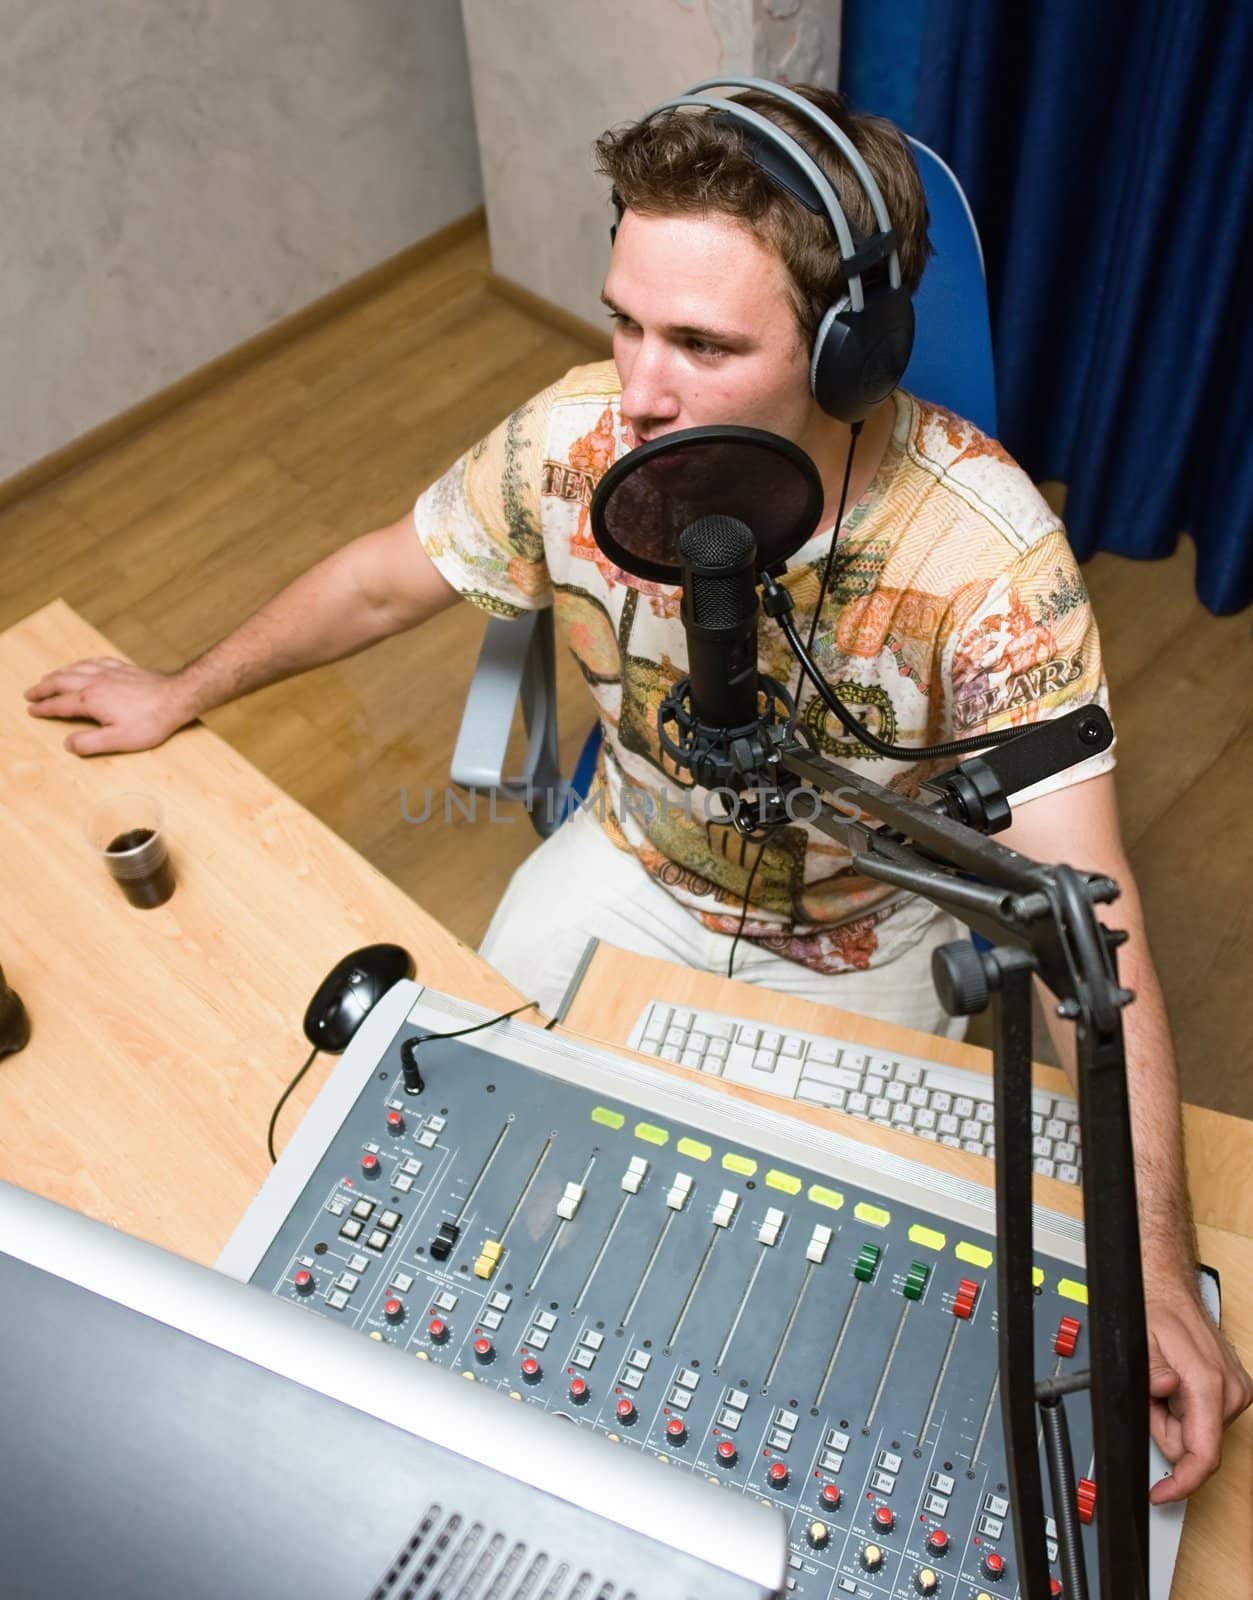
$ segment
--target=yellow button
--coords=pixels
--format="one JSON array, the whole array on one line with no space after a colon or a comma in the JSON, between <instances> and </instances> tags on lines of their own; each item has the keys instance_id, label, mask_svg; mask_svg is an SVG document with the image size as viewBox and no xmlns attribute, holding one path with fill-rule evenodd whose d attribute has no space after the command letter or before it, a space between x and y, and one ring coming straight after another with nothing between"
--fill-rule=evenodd
<instances>
[{"instance_id":1,"label":"yellow button","mask_svg":"<svg viewBox=\"0 0 1253 1600\"><path fill-rule=\"evenodd\" d=\"M865 1202L860 1202L855 1206L854 1213L856 1219L867 1224L878 1227L887 1227L891 1221L890 1213L885 1209L877 1207Z\"/></svg>"},{"instance_id":2,"label":"yellow button","mask_svg":"<svg viewBox=\"0 0 1253 1600\"><path fill-rule=\"evenodd\" d=\"M1066 1279L1060 1279L1057 1285L1057 1291L1059 1295L1085 1305L1088 1305L1088 1291L1085 1285L1074 1280Z\"/></svg>"},{"instance_id":3,"label":"yellow button","mask_svg":"<svg viewBox=\"0 0 1253 1600\"><path fill-rule=\"evenodd\" d=\"M955 1247L954 1253L957 1259L967 1264L984 1269L989 1268L993 1262L993 1255L991 1251L967 1241L961 1241Z\"/></svg>"},{"instance_id":4,"label":"yellow button","mask_svg":"<svg viewBox=\"0 0 1253 1600\"><path fill-rule=\"evenodd\" d=\"M793 1175L776 1169L772 1169L766 1172L764 1181L768 1187L790 1194L795 1194L799 1192L802 1186L801 1180Z\"/></svg>"},{"instance_id":5,"label":"yellow button","mask_svg":"<svg viewBox=\"0 0 1253 1600\"><path fill-rule=\"evenodd\" d=\"M676 1148L678 1154L702 1161L707 1161L712 1153L711 1145L686 1136L679 1140Z\"/></svg>"},{"instance_id":6,"label":"yellow button","mask_svg":"<svg viewBox=\"0 0 1253 1600\"><path fill-rule=\"evenodd\" d=\"M833 1210L838 1210L842 1208L844 1203L844 1196L839 1192L824 1186L815 1184L810 1186L807 1192L808 1198L814 1203Z\"/></svg>"},{"instance_id":7,"label":"yellow button","mask_svg":"<svg viewBox=\"0 0 1253 1600\"><path fill-rule=\"evenodd\" d=\"M661 1127L644 1122L638 1122L634 1128L635 1137L646 1142L663 1147L669 1140L669 1132Z\"/></svg>"},{"instance_id":8,"label":"yellow button","mask_svg":"<svg viewBox=\"0 0 1253 1600\"><path fill-rule=\"evenodd\" d=\"M757 1170L757 1162L751 1158L735 1153L727 1152L722 1159L722 1165L724 1169L746 1177L753 1177Z\"/></svg>"},{"instance_id":9,"label":"yellow button","mask_svg":"<svg viewBox=\"0 0 1253 1600\"><path fill-rule=\"evenodd\" d=\"M942 1251L946 1244L946 1237L943 1233L916 1223L909 1229L909 1236L910 1242L936 1251Z\"/></svg>"}]
</instances>

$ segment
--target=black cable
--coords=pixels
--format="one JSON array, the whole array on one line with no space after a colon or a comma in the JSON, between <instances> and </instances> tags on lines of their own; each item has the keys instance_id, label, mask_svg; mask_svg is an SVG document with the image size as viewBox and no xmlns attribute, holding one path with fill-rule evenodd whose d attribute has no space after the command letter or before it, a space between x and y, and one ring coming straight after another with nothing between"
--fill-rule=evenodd
<instances>
[{"instance_id":1,"label":"black cable","mask_svg":"<svg viewBox=\"0 0 1253 1600\"><path fill-rule=\"evenodd\" d=\"M273 1140L277 1120L285 1103L302 1079L319 1052L316 1046L311 1052L300 1069L287 1086L275 1107L271 1117L267 1134L267 1149L273 1165L277 1160ZM429 1040L457 1038L490 1026L539 1004L534 1001L529 1001L518 1007L466 1028L443 1034L428 1034L420 1036L419 1043L424 1043Z\"/></svg>"},{"instance_id":2,"label":"black cable","mask_svg":"<svg viewBox=\"0 0 1253 1600\"><path fill-rule=\"evenodd\" d=\"M299 1070L286 1087L276 1105L271 1117L267 1134L267 1148L272 1164L276 1164L277 1158L274 1147L273 1138L278 1117L285 1103L304 1076L318 1053L318 1048L314 1047Z\"/></svg>"},{"instance_id":3,"label":"black cable","mask_svg":"<svg viewBox=\"0 0 1253 1600\"><path fill-rule=\"evenodd\" d=\"M447 1033L435 1034L423 1034L416 1039L419 1045L429 1041L456 1038L478 1031L514 1016L527 1009L539 1006L537 1001L529 1001L511 1010L465 1028Z\"/></svg>"},{"instance_id":4,"label":"black cable","mask_svg":"<svg viewBox=\"0 0 1253 1600\"><path fill-rule=\"evenodd\" d=\"M764 856L766 847L776 828L769 828L761 841L761 849L750 870L743 894L743 903L737 928L728 958L727 975L728 979L733 978L733 965L738 944L742 936L746 922L752 885L759 865Z\"/></svg>"},{"instance_id":5,"label":"black cable","mask_svg":"<svg viewBox=\"0 0 1253 1600\"><path fill-rule=\"evenodd\" d=\"M833 568L835 554L847 500L856 443L864 424L857 422L850 425L850 439L843 479L827 558L824 566L819 595L813 612L806 650L812 652L818 624L825 601ZM799 710L800 692L804 685L805 669L802 663L793 699Z\"/></svg>"}]
</instances>

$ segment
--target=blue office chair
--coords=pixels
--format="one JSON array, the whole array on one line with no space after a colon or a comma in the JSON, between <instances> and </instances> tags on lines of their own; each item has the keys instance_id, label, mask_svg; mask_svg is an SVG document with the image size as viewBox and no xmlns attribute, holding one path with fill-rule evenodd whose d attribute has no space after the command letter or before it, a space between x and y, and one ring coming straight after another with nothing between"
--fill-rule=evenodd
<instances>
[{"instance_id":1,"label":"blue office chair","mask_svg":"<svg viewBox=\"0 0 1253 1600\"><path fill-rule=\"evenodd\" d=\"M551 608L513 619L489 618L453 756L451 774L455 783L525 804L537 831L547 838L589 790L601 740L599 722L590 731L571 779L562 778L558 754L554 625ZM929 206L934 252L914 300L917 337L901 386L920 397L945 406L994 437L998 428L990 325L982 253L970 206L953 172L933 150L910 139ZM503 769L515 708L520 699L529 743L520 777L506 780Z\"/></svg>"}]
</instances>

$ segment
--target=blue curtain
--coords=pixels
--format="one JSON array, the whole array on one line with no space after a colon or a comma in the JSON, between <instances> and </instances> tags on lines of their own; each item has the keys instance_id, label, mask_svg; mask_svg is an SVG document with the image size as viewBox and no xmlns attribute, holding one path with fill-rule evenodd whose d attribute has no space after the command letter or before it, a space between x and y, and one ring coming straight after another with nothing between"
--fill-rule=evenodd
<instances>
[{"instance_id":1,"label":"blue curtain","mask_svg":"<svg viewBox=\"0 0 1253 1600\"><path fill-rule=\"evenodd\" d=\"M1253 74L1253 11L1250 6L1155 0L1134 7L1108 0L1052 0L1046 5L1004 5L997 0L931 0L925 24L913 133L949 161L971 200L986 253L1003 443L1036 478L1061 478L1068 486L1065 523L1080 559L1099 548L1144 558L1171 554L1180 531L1190 531L1197 547L1197 590L1210 611L1236 611L1253 601L1253 316L1253 119L1248 111Z\"/></svg>"},{"instance_id":2,"label":"blue curtain","mask_svg":"<svg viewBox=\"0 0 1253 1600\"><path fill-rule=\"evenodd\" d=\"M968 193L980 230L988 271L1002 441L1034 476L1067 483L1067 530L1081 560L1100 548L1142 558L1168 556L1183 530L1197 543L1197 592L1212 612L1229 613L1253 602L1253 119L1248 109L1253 77L1253 7L1191 0L1067 0L1007 5L1001 0L930 0L921 19L917 97L908 129L948 160ZM848 60L843 81L856 105L881 109L858 91L874 84L874 50L864 42ZM864 7L846 0L846 33Z\"/></svg>"}]
</instances>

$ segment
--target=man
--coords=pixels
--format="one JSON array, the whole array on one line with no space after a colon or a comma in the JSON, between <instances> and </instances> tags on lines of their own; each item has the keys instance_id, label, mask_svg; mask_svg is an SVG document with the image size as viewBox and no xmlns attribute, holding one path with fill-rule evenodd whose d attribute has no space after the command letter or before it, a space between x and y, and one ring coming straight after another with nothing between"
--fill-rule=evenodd
<instances>
[{"instance_id":1,"label":"man","mask_svg":"<svg viewBox=\"0 0 1253 1600\"><path fill-rule=\"evenodd\" d=\"M656 704L681 673L684 645L675 590L627 578L597 550L586 523L589 491L607 465L636 443L707 422L752 424L794 440L817 463L826 496L818 530L784 576L823 671L853 711L886 740L917 746L1055 714L1104 695L1098 637L1064 533L1026 477L993 442L950 414L898 392L853 429L818 408L809 385L809 352L821 315L845 288L829 222L790 199L745 150L736 127L707 114L670 113L602 139L597 149L622 211L604 296L614 322L614 362L577 370L514 414L420 497L412 518L362 536L307 572L206 655L169 677L110 661L78 662L28 690L33 715L92 718L99 727L70 734L66 746L80 754L150 747L213 706L421 623L461 595L506 615L551 603L596 701L606 740L598 779L604 822L590 809L559 830L517 873L489 930L483 952L522 990L552 1006L590 932L630 948L721 969L744 914L744 978L938 1031L945 1026L929 980L930 950L957 932L950 918L855 875L844 852L802 823L783 828L757 853L689 805L665 772L656 736ZM1153 1431L1174 1472L1152 1491L1157 1502L1189 1495L1219 1463L1222 1425L1251 1402L1253 1385L1199 1303L1183 1166L1178 1087L1165 1014L1118 825L1110 753L1041 786L1018 806L1005 842L1036 859L1066 861L1114 876L1124 889L1112 920L1129 932L1120 970L1139 998L1125 1014L1149 1316ZM898 237L903 282L915 289L927 256L925 200L905 142L888 123L849 116L836 96L806 91L851 136L881 187ZM875 231L866 194L821 132L768 96L747 95L743 101L785 127L827 171L856 230ZM930 768L878 761L843 736L814 698L802 698L798 714L818 746L911 794ZM771 629L762 629L761 668L784 681L795 669Z\"/></svg>"}]
</instances>

